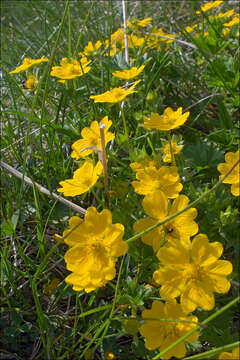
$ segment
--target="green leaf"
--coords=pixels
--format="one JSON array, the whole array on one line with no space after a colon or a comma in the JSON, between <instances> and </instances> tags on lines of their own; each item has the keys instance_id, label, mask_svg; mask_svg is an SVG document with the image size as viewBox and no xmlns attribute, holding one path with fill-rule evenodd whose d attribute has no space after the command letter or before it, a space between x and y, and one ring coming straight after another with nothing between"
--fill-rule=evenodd
<instances>
[{"instance_id":1,"label":"green leaf","mask_svg":"<svg viewBox=\"0 0 240 360\"><path fill-rule=\"evenodd\" d=\"M198 169L206 168L211 166L215 166L219 164L223 159L223 153L216 148L213 144L206 142L201 142L199 141L194 144L190 145L185 145L183 150L183 154L186 158L190 160L193 166L194 166Z\"/></svg>"},{"instance_id":2,"label":"green leaf","mask_svg":"<svg viewBox=\"0 0 240 360\"><path fill-rule=\"evenodd\" d=\"M221 97L217 97L217 102L219 107L220 113L220 118L221 126L225 129L232 129L233 127L233 125L231 117L223 101L223 98Z\"/></svg>"}]
</instances>

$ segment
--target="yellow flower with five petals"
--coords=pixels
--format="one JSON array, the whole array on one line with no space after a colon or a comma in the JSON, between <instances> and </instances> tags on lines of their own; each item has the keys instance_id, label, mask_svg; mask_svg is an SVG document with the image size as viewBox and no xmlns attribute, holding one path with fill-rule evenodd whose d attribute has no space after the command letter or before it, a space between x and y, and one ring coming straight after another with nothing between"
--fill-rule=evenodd
<instances>
[{"instance_id":1,"label":"yellow flower with five petals","mask_svg":"<svg viewBox=\"0 0 240 360\"><path fill-rule=\"evenodd\" d=\"M44 57L46 56L43 56L39 59L24 58L22 64L19 66L14 70L8 73L12 74L21 72L29 69L30 67L38 65L42 63L42 62L46 62L49 60Z\"/></svg>"},{"instance_id":2,"label":"yellow flower with five petals","mask_svg":"<svg viewBox=\"0 0 240 360\"><path fill-rule=\"evenodd\" d=\"M78 169L74 172L73 179L69 179L62 181L59 183L62 187L63 188L58 188L57 191L62 193L66 196L73 196L80 195L86 192L92 187L94 186L97 181L103 170L102 165L99 161L95 167L91 161L85 161L82 167Z\"/></svg>"},{"instance_id":3,"label":"yellow flower with five petals","mask_svg":"<svg viewBox=\"0 0 240 360\"><path fill-rule=\"evenodd\" d=\"M90 99L93 99L95 103L99 103L97 102L103 103L107 102L108 103L117 103L122 101L123 100L130 94L137 92L138 91L134 90L135 86L141 81L139 80L135 82L134 83L129 89L121 88L114 88L102 94L90 96Z\"/></svg>"},{"instance_id":4,"label":"yellow flower with five petals","mask_svg":"<svg viewBox=\"0 0 240 360\"><path fill-rule=\"evenodd\" d=\"M64 257L68 269L72 272L65 280L68 283L73 285L73 290L78 291L83 290L90 292L104 285L115 277L116 273L115 265L117 258L123 255L127 252L128 246L126 242L122 239L124 232L124 226L121 224L112 224L112 215L110 211L106 209L99 213L94 207L89 207L86 212L85 216L83 220L75 216L69 220L69 224L70 228L63 233L64 240L70 247Z\"/></svg>"},{"instance_id":5,"label":"yellow flower with five petals","mask_svg":"<svg viewBox=\"0 0 240 360\"><path fill-rule=\"evenodd\" d=\"M86 60L88 59L84 57L79 61L75 59L69 60L67 59L69 58L63 58L60 64L62 66L53 66L50 75L56 77L57 77L63 80L76 79L74 78L80 77L89 72L91 68L92 67L88 66L91 62L90 60Z\"/></svg>"},{"instance_id":6,"label":"yellow flower with five petals","mask_svg":"<svg viewBox=\"0 0 240 360\"><path fill-rule=\"evenodd\" d=\"M83 139L80 139L73 143L72 148L73 150L71 154L71 157L77 159L77 160L82 157L85 157L89 155L98 149L101 150L102 148L101 144L100 129L99 125L105 125L104 133L105 143L106 144L111 141L115 137L113 133L109 132L108 131L108 130L112 124L112 120L108 120L108 116L106 116L98 123L97 121L93 121L89 127L82 128L81 135Z\"/></svg>"},{"instance_id":7,"label":"yellow flower with five petals","mask_svg":"<svg viewBox=\"0 0 240 360\"><path fill-rule=\"evenodd\" d=\"M136 77L142 72L145 66L146 65L143 65L138 68L137 67L133 67L129 69L126 69L122 71L117 71L113 72L113 76L118 77L116 78L124 79L128 80Z\"/></svg>"},{"instance_id":8,"label":"yellow flower with five petals","mask_svg":"<svg viewBox=\"0 0 240 360\"><path fill-rule=\"evenodd\" d=\"M139 168L136 172L136 177L137 181L133 181L132 184L136 193L143 195L147 195L155 192L161 190L165 194L167 198L176 198L183 187L180 182L180 178L176 167L174 166L169 167L165 166L161 166L158 168L155 166L156 162L152 161L146 166L142 170Z\"/></svg>"},{"instance_id":9,"label":"yellow flower with five petals","mask_svg":"<svg viewBox=\"0 0 240 360\"><path fill-rule=\"evenodd\" d=\"M181 307L175 300L164 303L155 299L150 310L146 309L142 312L142 316L144 323L140 328L140 333L146 338L145 347L150 350L154 350L160 347L161 352L176 341L186 333L197 326L198 318L195 316L190 316L185 313ZM198 339L198 332L196 331L169 351L164 354L164 360L167 360L173 357L183 359L186 354L186 349L184 341L193 342Z\"/></svg>"},{"instance_id":10,"label":"yellow flower with five petals","mask_svg":"<svg viewBox=\"0 0 240 360\"><path fill-rule=\"evenodd\" d=\"M155 253L159 251L164 239L168 243L176 241L181 241L187 244L190 242L190 237L198 233L198 225L194 220L197 215L197 210L193 208L188 209L188 210L162 225L142 236L142 241L148 245L152 246ZM188 205L189 201L188 197L184 195L179 195L173 202L169 210L168 200L165 194L160 190L156 192L145 196L142 202L144 210L149 217L140 219L136 222L135 222L133 227L136 232L141 232L183 209Z\"/></svg>"},{"instance_id":11,"label":"yellow flower with five petals","mask_svg":"<svg viewBox=\"0 0 240 360\"><path fill-rule=\"evenodd\" d=\"M221 243L217 242L209 243L207 235L200 234L194 237L190 244L179 241L175 241L165 245L158 251L157 256L160 262L159 270L155 271L153 275L154 281L161 286L160 291L160 296L164 299L168 300L180 296L180 302L183 309L186 313L194 311L198 306L208 311L214 308L215 302L213 292L222 294L228 292L231 285L226 276L232 273L232 265L229 261L223 260L218 260L223 251L223 247Z\"/></svg>"},{"instance_id":12,"label":"yellow flower with five petals","mask_svg":"<svg viewBox=\"0 0 240 360\"><path fill-rule=\"evenodd\" d=\"M101 46L102 44L102 42L98 40L94 45L90 40L88 43L84 48L83 52L81 52L80 51L79 56L88 57L97 52Z\"/></svg>"},{"instance_id":13,"label":"yellow flower with five petals","mask_svg":"<svg viewBox=\"0 0 240 360\"><path fill-rule=\"evenodd\" d=\"M161 116L157 113L155 113L151 114L150 118L145 117L143 127L144 127L148 130L153 129L161 130L162 131L166 131L177 128L178 127L184 124L189 116L190 112L184 112L186 113L182 114L182 107L178 108L175 112L171 107L167 107L164 111L163 115Z\"/></svg>"},{"instance_id":14,"label":"yellow flower with five petals","mask_svg":"<svg viewBox=\"0 0 240 360\"><path fill-rule=\"evenodd\" d=\"M226 173L230 171L230 170L234 165L234 164L238 162L237 166L233 169L229 175L223 181L223 183L226 183L231 184L231 193L235 196L240 196L240 162L239 164L240 156L240 150L236 151L238 152L232 153L234 152L229 152L225 154L225 163L220 163L217 168L218 170L221 174L219 177L220 180Z\"/></svg>"}]
</instances>

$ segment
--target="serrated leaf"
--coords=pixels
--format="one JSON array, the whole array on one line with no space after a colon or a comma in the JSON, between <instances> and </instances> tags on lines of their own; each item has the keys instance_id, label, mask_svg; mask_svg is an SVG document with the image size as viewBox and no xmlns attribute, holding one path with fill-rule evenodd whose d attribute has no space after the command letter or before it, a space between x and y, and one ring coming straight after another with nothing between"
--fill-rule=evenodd
<instances>
[{"instance_id":1,"label":"serrated leaf","mask_svg":"<svg viewBox=\"0 0 240 360\"><path fill-rule=\"evenodd\" d=\"M211 166L215 166L219 164L223 159L223 153L211 144L206 142L202 142L198 141L197 143L190 145L185 145L184 149L183 150L183 155L192 162L193 165L197 168L203 168Z\"/></svg>"}]
</instances>

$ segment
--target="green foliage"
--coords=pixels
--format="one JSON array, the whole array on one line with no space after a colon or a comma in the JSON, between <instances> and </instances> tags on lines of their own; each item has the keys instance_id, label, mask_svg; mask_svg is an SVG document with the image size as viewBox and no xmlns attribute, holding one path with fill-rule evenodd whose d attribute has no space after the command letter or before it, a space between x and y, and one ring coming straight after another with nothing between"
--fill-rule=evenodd
<instances>
[{"instance_id":1,"label":"green foliage","mask_svg":"<svg viewBox=\"0 0 240 360\"><path fill-rule=\"evenodd\" d=\"M168 137L164 131L146 131L143 127L144 118L154 113L162 114L169 105L175 110L181 106L184 111L190 111L190 117L185 125L172 131L184 146L182 153L176 156L176 164L184 187L183 191L193 202L201 197L197 205L199 233L207 234L211 242L219 241L224 247L224 259L232 262L234 270L230 277L233 286L228 294L215 296L216 306L210 313L198 308L195 313L201 322L215 314L219 315L206 325L201 327L199 340L187 345L187 357L237 341L239 311L236 304L221 313L221 308L237 296L239 269L239 228L238 199L232 195L228 184L222 184L213 191L208 192L219 180L218 164L224 162L224 154L229 151L236 152L239 142L239 46L236 25L225 38L222 32L226 19L213 19L206 13L197 16L195 12L203 3L199 1L157 1L126 2L128 19L134 14L135 20L152 17L152 26L135 31L144 34L145 45L152 27L163 28L165 32L176 34L176 40L158 49L138 48L128 50L135 66L145 65L137 92L126 99L123 107L129 136L124 131L119 106L112 104L95 104L88 96L102 93L114 87L124 86L124 82L111 76L113 71L126 69L128 65L123 50L111 57L104 47L92 56L91 71L83 77L61 84L50 75L51 67L58 66L62 58L76 56L90 42L105 41L123 24L121 1L82 2L32 1L2 2L2 93L1 160L55 194L61 180L70 178L81 163L71 159L71 144L80 138L82 129L107 115L113 122L111 130L116 135L107 152L110 207L114 222L125 226L125 240L134 236L133 223L146 215L141 204L143 197L135 193L131 184L136 176L129 163L153 159L162 161L161 147ZM76 213L71 208L25 183L24 179L10 175L3 167L1 181L1 290L1 338L0 353L14 359L85 359L89 350L96 359L106 359L106 352L113 352L116 359L153 359L160 352L147 350L138 330L142 324L141 313L144 308L150 308L153 300L162 300L151 276L158 266L158 260L152 248L138 239L129 243L129 251L123 261L123 266L117 265L117 277L102 288L88 294L83 291L75 292L64 280L69 273L63 258L68 247L55 238L53 234L62 234L66 228L68 219ZM8 74L26 57L37 59L44 55L50 60L34 70L40 82L35 92L24 90L20 82L26 82L26 73ZM68 200L86 209L91 205L103 210L104 206L104 185L102 176L94 190ZM222 12L234 8L233 2L223 2ZM198 23L198 28L191 33L185 32L185 27ZM50 286L54 278L58 279L56 286Z\"/></svg>"},{"instance_id":2,"label":"green foliage","mask_svg":"<svg viewBox=\"0 0 240 360\"><path fill-rule=\"evenodd\" d=\"M218 150L214 145L207 142L203 142L197 141L197 142L191 145L186 146L183 151L184 156L190 161L191 165L195 167L198 171L204 169L204 168L215 167L222 161L224 160L223 153Z\"/></svg>"}]
</instances>

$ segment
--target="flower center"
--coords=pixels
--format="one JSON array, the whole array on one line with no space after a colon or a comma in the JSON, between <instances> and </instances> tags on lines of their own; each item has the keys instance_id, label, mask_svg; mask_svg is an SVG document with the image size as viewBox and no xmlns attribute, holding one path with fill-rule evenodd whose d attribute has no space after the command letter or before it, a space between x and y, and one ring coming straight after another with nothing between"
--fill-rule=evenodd
<instances>
[{"instance_id":1,"label":"flower center","mask_svg":"<svg viewBox=\"0 0 240 360\"><path fill-rule=\"evenodd\" d=\"M193 264L188 264L188 265L185 270L185 275L184 273L185 278L189 279L190 280L197 281L195 280L200 280L201 274L201 270L199 265Z\"/></svg>"},{"instance_id":2,"label":"flower center","mask_svg":"<svg viewBox=\"0 0 240 360\"><path fill-rule=\"evenodd\" d=\"M100 256L100 257L104 255L105 253L106 252L104 247L102 243L101 244L101 239L97 238L99 239L94 239L92 243L92 244L89 245L92 251L96 256Z\"/></svg>"}]
</instances>

